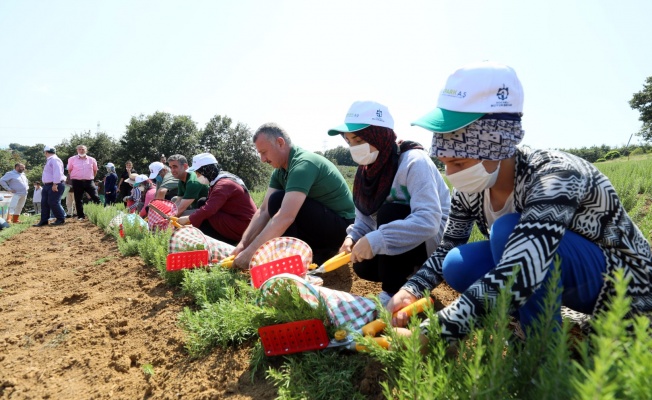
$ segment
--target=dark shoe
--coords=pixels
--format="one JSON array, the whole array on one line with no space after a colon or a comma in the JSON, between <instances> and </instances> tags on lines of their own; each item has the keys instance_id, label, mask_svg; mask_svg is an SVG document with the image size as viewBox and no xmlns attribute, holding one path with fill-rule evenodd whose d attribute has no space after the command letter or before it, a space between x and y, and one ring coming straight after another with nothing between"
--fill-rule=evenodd
<instances>
[{"instance_id":1,"label":"dark shoe","mask_svg":"<svg viewBox=\"0 0 652 400\"><path fill-rule=\"evenodd\" d=\"M73 217L69 214L66 214L65 217L66 218L70 218Z\"/></svg>"},{"instance_id":2,"label":"dark shoe","mask_svg":"<svg viewBox=\"0 0 652 400\"><path fill-rule=\"evenodd\" d=\"M64 220L58 221L58 220L51 224L51 225L55 226L59 225L63 225L65 222Z\"/></svg>"},{"instance_id":3,"label":"dark shoe","mask_svg":"<svg viewBox=\"0 0 652 400\"><path fill-rule=\"evenodd\" d=\"M34 227L39 227L46 226L49 224L46 222L41 222L31 225Z\"/></svg>"}]
</instances>

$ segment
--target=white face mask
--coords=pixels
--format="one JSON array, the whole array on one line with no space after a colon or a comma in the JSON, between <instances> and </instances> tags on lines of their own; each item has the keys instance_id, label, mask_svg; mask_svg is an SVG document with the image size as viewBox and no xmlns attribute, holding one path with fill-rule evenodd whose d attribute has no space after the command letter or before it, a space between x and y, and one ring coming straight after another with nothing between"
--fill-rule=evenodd
<instances>
[{"instance_id":1,"label":"white face mask","mask_svg":"<svg viewBox=\"0 0 652 400\"><path fill-rule=\"evenodd\" d=\"M197 180L201 183L206 185L210 185L210 183L207 178L206 178L202 175L197 175Z\"/></svg>"},{"instance_id":2,"label":"white face mask","mask_svg":"<svg viewBox=\"0 0 652 400\"><path fill-rule=\"evenodd\" d=\"M494 172L490 173L487 172L482 162L481 162L473 166L453 174L446 174L449 181L458 191L466 193L478 193L493 186L497 179L500 168L500 162Z\"/></svg>"},{"instance_id":3,"label":"white face mask","mask_svg":"<svg viewBox=\"0 0 652 400\"><path fill-rule=\"evenodd\" d=\"M353 161L360 165L367 165L372 164L376 160L379 153L378 151L371 152L369 143L362 144L350 147L350 151Z\"/></svg>"}]
</instances>

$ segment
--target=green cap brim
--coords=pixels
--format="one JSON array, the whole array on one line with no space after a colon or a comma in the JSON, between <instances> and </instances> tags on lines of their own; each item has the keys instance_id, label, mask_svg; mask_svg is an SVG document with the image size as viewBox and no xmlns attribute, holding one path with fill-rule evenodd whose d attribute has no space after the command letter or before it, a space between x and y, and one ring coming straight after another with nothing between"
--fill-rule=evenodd
<instances>
[{"instance_id":1,"label":"green cap brim","mask_svg":"<svg viewBox=\"0 0 652 400\"><path fill-rule=\"evenodd\" d=\"M361 124L345 123L329 130L328 133L331 137L332 136L338 135L342 133L353 132L361 130L370 126L369 124Z\"/></svg>"},{"instance_id":2,"label":"green cap brim","mask_svg":"<svg viewBox=\"0 0 652 400\"><path fill-rule=\"evenodd\" d=\"M452 132L468 125L477 120L485 115L485 113L467 113L451 111L439 108L436 109L417 120L411 123L412 126L416 125L431 131L433 132L444 133Z\"/></svg>"}]
</instances>

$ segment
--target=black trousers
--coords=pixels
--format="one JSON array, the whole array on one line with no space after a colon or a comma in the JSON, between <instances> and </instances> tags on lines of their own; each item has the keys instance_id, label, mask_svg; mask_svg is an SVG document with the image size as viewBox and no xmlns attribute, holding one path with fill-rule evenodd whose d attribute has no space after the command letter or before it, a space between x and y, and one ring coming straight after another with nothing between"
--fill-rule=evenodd
<instances>
[{"instance_id":1,"label":"black trousers","mask_svg":"<svg viewBox=\"0 0 652 400\"><path fill-rule=\"evenodd\" d=\"M382 283L382 290L392 295L398 291L405 283L410 275L415 271L415 267L420 267L426 260L428 255L425 242L420 244L413 249L401 254L393 256L380 254L369 260L353 264L354 271L363 279ZM391 203L386 203L378 210L377 217L377 226L379 227L390 222L404 219L411 214L411 208L407 205Z\"/></svg>"},{"instance_id":2,"label":"black trousers","mask_svg":"<svg viewBox=\"0 0 652 400\"><path fill-rule=\"evenodd\" d=\"M306 198L297 215L294 222L288 227L283 236L295 237L302 240L308 244L314 252L339 249L346 236L346 228L353 223L354 219L346 219L340 216L334 211L328 208L318 201L308 198ZM270 197L268 201L268 211L271 218L280 210L285 193L284 191L276 191Z\"/></svg>"},{"instance_id":3,"label":"black trousers","mask_svg":"<svg viewBox=\"0 0 652 400\"><path fill-rule=\"evenodd\" d=\"M78 218L84 218L85 216L83 210L83 197L84 193L88 193L91 198L91 201L96 204L100 204L100 200L98 195L97 188L92 180L80 180L72 179L72 187L74 195L75 201L75 206Z\"/></svg>"}]
</instances>

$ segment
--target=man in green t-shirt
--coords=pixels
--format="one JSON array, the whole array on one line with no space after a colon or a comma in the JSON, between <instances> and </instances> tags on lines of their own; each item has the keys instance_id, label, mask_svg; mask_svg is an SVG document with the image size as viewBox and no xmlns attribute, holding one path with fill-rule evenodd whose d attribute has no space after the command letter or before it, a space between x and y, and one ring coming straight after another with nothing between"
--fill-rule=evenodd
<instances>
[{"instance_id":1,"label":"man in green t-shirt","mask_svg":"<svg viewBox=\"0 0 652 400\"><path fill-rule=\"evenodd\" d=\"M195 173L187 170L189 166L185 156L178 154L169 157L167 161L172 174L178 181L178 185L177 196L171 200L177 205L177 217L191 214L196 207L199 199L208 196L209 186L199 181Z\"/></svg>"},{"instance_id":2,"label":"man in green t-shirt","mask_svg":"<svg viewBox=\"0 0 652 400\"><path fill-rule=\"evenodd\" d=\"M324 157L292 145L290 138L284 130L276 124L270 123L262 125L255 133L253 140L262 161L275 168L263 201L233 253L236 257L235 265L240 268L248 268L253 253L263 244L270 239L282 236L296 237L304 241L310 246L317 258L336 252L346 235L346 228L354 222L355 212L351 193L345 180L337 168Z\"/></svg>"}]
</instances>

